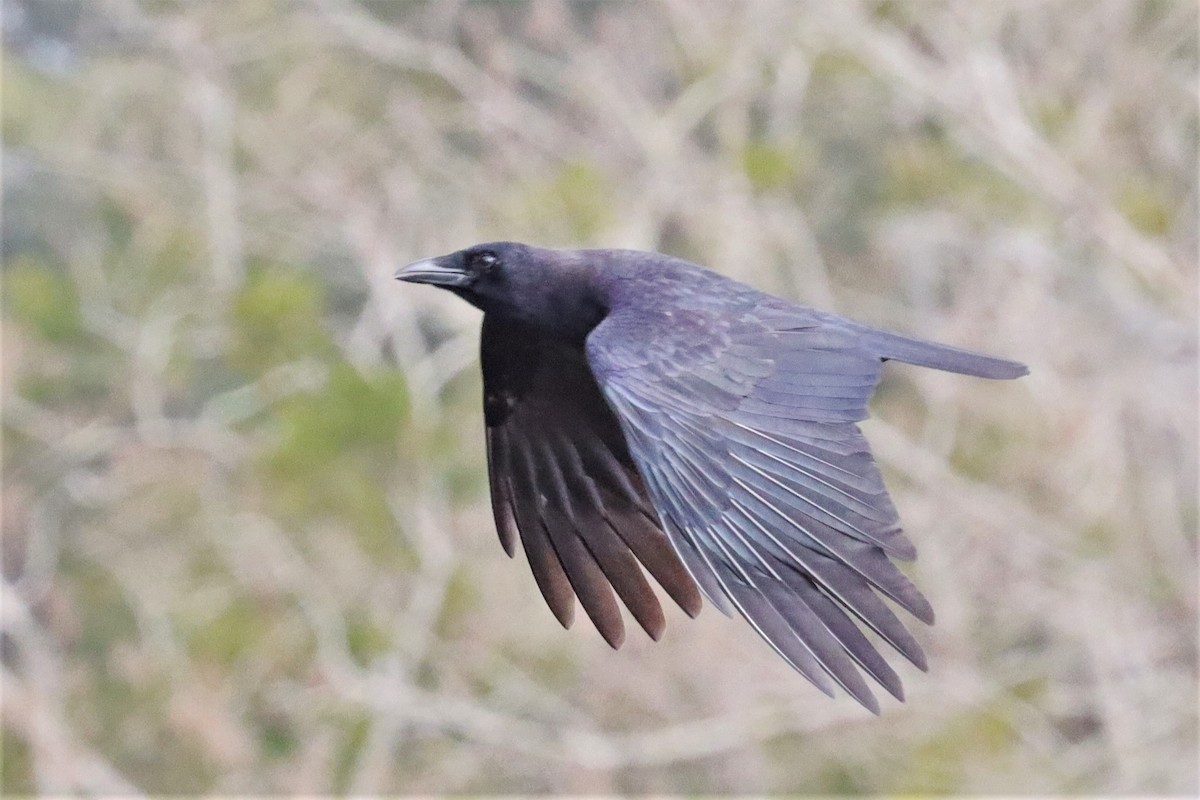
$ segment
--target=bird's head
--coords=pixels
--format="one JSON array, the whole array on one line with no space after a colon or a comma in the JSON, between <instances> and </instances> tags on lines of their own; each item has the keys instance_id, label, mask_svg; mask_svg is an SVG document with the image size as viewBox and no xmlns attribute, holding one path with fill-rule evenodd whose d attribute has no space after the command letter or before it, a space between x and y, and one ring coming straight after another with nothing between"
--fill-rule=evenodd
<instances>
[{"instance_id":1,"label":"bird's head","mask_svg":"<svg viewBox=\"0 0 1200 800\"><path fill-rule=\"evenodd\" d=\"M605 299L594 278L594 268L576 251L553 250L511 242L494 242L478 245L446 255L413 262L395 273L397 280L433 285L451 291L487 313L509 318L571 338L582 339L603 317L607 310Z\"/></svg>"}]
</instances>

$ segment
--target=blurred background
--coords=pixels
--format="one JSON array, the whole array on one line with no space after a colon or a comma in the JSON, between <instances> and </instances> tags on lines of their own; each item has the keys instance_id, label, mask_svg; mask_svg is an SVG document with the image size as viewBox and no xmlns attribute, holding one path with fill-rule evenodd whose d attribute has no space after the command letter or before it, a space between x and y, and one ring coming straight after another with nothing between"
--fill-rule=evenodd
<instances>
[{"instance_id":1,"label":"blurred background","mask_svg":"<svg viewBox=\"0 0 1200 800\"><path fill-rule=\"evenodd\" d=\"M1197 787L1197 10L1195 2L563 2L5 2L3 5L3 791L12 792L815 793L1196 793ZM504 557L487 506L475 311L449 295L392 281L398 264L500 237L554 246L625 246L678 254L787 297L895 329L1029 362L1030 377L1002 385L900 366L888 367L866 428L920 558L909 570L938 610L937 626L914 630L931 658L929 675L898 663L909 696L875 718L844 697L831 702L790 671L747 627L709 608L693 622L672 606L665 640L654 645L634 628L623 650L612 652L584 619L563 632L542 601L523 558Z\"/></svg>"}]
</instances>

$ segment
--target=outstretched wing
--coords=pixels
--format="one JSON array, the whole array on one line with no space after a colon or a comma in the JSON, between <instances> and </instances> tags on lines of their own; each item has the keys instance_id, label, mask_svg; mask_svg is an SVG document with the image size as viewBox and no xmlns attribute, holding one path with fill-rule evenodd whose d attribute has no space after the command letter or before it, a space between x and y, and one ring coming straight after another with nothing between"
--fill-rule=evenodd
<instances>
[{"instance_id":1,"label":"outstretched wing","mask_svg":"<svg viewBox=\"0 0 1200 800\"><path fill-rule=\"evenodd\" d=\"M490 489L496 524L503 547L512 556L519 537L542 594L564 628L572 624L575 595L608 643L618 648L624 638L624 625L612 589L651 637L657 640L665 627L661 606L638 565L638 561L690 616L700 611L701 596L660 528L617 421L600 392L582 350L545 337L535 329L486 314L483 325L481 352Z\"/></svg>"},{"instance_id":2,"label":"outstretched wing","mask_svg":"<svg viewBox=\"0 0 1200 800\"><path fill-rule=\"evenodd\" d=\"M864 438L855 423L867 417L867 401L878 382L883 358L924 359L933 366L981 374L1015 364L879 332L799 307L756 307L732 316L727 309L681 308L613 314L592 332L586 346L589 363L619 420L667 533L698 584L715 605L732 605L784 659L827 694L835 682L875 713L879 707L860 672L861 668L898 699L903 699L900 680L853 620L860 621L922 670L927 666L920 647L879 595L886 596L926 624L934 620L930 604L889 558L914 559L916 550L899 528L898 518Z\"/></svg>"}]
</instances>

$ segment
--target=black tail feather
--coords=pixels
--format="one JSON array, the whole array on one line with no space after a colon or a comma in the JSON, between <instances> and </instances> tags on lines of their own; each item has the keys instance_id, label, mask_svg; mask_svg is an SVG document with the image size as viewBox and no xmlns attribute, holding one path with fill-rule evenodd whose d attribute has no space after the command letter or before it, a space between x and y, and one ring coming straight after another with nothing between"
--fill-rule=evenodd
<instances>
[{"instance_id":1,"label":"black tail feather","mask_svg":"<svg viewBox=\"0 0 1200 800\"><path fill-rule=\"evenodd\" d=\"M993 379L1014 379L1028 374L1028 367L1021 363L876 329L866 328L861 332L863 344L881 359L894 360L925 367L974 376Z\"/></svg>"}]
</instances>

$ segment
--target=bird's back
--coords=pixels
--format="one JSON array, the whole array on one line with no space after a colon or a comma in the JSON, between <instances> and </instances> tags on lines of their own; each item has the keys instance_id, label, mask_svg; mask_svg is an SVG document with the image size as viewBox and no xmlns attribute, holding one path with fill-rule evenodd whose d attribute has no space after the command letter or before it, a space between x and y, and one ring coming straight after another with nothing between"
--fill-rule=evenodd
<instances>
[{"instance_id":1,"label":"bird's back","mask_svg":"<svg viewBox=\"0 0 1200 800\"><path fill-rule=\"evenodd\" d=\"M804 329L820 326L854 335L865 353L883 360L895 360L920 366L993 379L1017 378L1029 372L1023 364L870 326L839 315L791 302L680 258L657 253L629 250L586 250L580 252L595 269L594 279L608 300L610 315L618 315L633 338L628 344L653 347L670 341L722 336L732 323L747 326L763 325L764 330Z\"/></svg>"}]
</instances>

